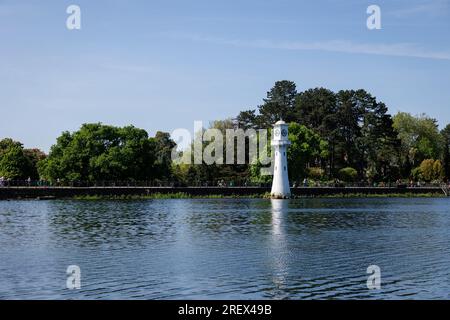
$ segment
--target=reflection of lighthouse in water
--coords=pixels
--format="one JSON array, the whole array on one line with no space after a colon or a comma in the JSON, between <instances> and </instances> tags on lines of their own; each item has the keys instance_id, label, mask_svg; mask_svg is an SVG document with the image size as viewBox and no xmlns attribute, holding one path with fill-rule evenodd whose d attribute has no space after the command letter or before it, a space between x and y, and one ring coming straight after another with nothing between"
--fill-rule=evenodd
<instances>
[{"instance_id":1,"label":"reflection of lighthouse in water","mask_svg":"<svg viewBox=\"0 0 450 320\"><path fill-rule=\"evenodd\" d=\"M281 120L275 123L273 131L273 138L271 144L274 148L275 155L274 160L274 169L272 186L271 193L271 198L281 199L285 199L291 196L288 176L287 157L287 147L291 144L288 138L288 125L283 121Z\"/></svg>"},{"instance_id":2,"label":"reflection of lighthouse in water","mask_svg":"<svg viewBox=\"0 0 450 320\"><path fill-rule=\"evenodd\" d=\"M288 209L288 202L280 199L271 199L271 211L272 215L271 224L272 228L271 239L269 246L269 259L272 276L271 280L273 285L273 297L277 299L282 299L288 296L286 285L287 284L288 268L290 261L289 248L287 242L285 230L286 226L284 222Z\"/></svg>"}]
</instances>

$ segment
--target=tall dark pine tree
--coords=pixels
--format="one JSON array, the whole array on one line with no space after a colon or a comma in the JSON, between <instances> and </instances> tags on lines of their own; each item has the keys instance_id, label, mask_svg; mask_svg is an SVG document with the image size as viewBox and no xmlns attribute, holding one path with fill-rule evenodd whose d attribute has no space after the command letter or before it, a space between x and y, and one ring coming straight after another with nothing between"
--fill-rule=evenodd
<instances>
[{"instance_id":1,"label":"tall dark pine tree","mask_svg":"<svg viewBox=\"0 0 450 320\"><path fill-rule=\"evenodd\" d=\"M361 155L357 147L357 141L361 136L360 124L362 120L362 116L361 109L356 98L356 92L352 90L342 90L337 93L336 129L335 132L335 140L336 144L335 155L335 161L338 168L348 167L352 167L356 169L360 168ZM358 173L362 173L360 169Z\"/></svg>"},{"instance_id":2,"label":"tall dark pine tree","mask_svg":"<svg viewBox=\"0 0 450 320\"><path fill-rule=\"evenodd\" d=\"M282 118L284 121L289 122L295 119L293 115L297 92L295 82L285 80L276 82L273 88L267 93L267 97L264 101L264 104L258 107L259 111L257 122L262 127L269 127Z\"/></svg>"},{"instance_id":3,"label":"tall dark pine tree","mask_svg":"<svg viewBox=\"0 0 450 320\"><path fill-rule=\"evenodd\" d=\"M249 110L245 111L241 111L237 117L234 120L238 128L245 129L253 128L257 128L257 121L256 110Z\"/></svg>"},{"instance_id":4,"label":"tall dark pine tree","mask_svg":"<svg viewBox=\"0 0 450 320\"><path fill-rule=\"evenodd\" d=\"M300 124L304 125L325 137L329 133L331 128L329 127L330 123L326 118L332 117L336 110L336 94L330 90L323 88L315 88L299 93L296 99L294 115L295 119L294 120Z\"/></svg>"},{"instance_id":5,"label":"tall dark pine tree","mask_svg":"<svg viewBox=\"0 0 450 320\"><path fill-rule=\"evenodd\" d=\"M444 152L443 157L445 173L446 179L450 179L450 124L448 124L441 132L442 137L443 135L444 147Z\"/></svg>"},{"instance_id":6,"label":"tall dark pine tree","mask_svg":"<svg viewBox=\"0 0 450 320\"><path fill-rule=\"evenodd\" d=\"M361 126L361 136L358 142L358 147L360 152L361 164L360 168L366 172L365 178L369 178L369 180L383 180L387 182L395 180L399 178L399 164L400 142L397 137L397 134L393 128L393 122L392 118L387 112L388 110L385 104L381 102L377 102L375 97L364 91L359 90L360 96L365 97L360 105L363 118Z\"/></svg>"},{"instance_id":7,"label":"tall dark pine tree","mask_svg":"<svg viewBox=\"0 0 450 320\"><path fill-rule=\"evenodd\" d=\"M329 152L329 157L327 162L321 162L321 166L326 169L328 174L332 175L334 170L337 139L338 132L337 131L337 117L336 113L337 107L336 98L336 94L330 90L323 88L315 88L299 93L296 99L294 113L294 121L307 127L313 130L328 142Z\"/></svg>"},{"instance_id":8,"label":"tall dark pine tree","mask_svg":"<svg viewBox=\"0 0 450 320\"><path fill-rule=\"evenodd\" d=\"M162 132L158 131L154 138L150 138L155 145L155 153L156 159L154 165L154 176L160 179L166 179L171 178L172 174L171 163L172 163L171 156L172 150L176 145L174 141L170 137L170 133Z\"/></svg>"}]
</instances>

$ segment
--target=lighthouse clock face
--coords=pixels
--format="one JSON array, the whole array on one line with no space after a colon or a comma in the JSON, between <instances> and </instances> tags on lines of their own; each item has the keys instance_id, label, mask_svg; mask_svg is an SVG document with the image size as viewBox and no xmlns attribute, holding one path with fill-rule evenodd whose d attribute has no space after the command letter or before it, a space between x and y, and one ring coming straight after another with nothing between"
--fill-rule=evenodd
<instances>
[{"instance_id":1,"label":"lighthouse clock face","mask_svg":"<svg viewBox=\"0 0 450 320\"><path fill-rule=\"evenodd\" d=\"M280 135L280 130L279 129L275 129L274 133L276 137L279 137Z\"/></svg>"},{"instance_id":2,"label":"lighthouse clock face","mask_svg":"<svg viewBox=\"0 0 450 320\"><path fill-rule=\"evenodd\" d=\"M288 133L286 129L282 129L281 131L281 135L284 137L286 137Z\"/></svg>"}]
</instances>

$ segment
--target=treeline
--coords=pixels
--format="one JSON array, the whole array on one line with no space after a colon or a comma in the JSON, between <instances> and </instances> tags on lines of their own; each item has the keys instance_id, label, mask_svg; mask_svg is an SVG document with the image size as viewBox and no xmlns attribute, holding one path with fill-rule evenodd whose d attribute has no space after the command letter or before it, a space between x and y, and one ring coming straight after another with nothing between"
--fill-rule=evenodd
<instances>
[{"instance_id":1,"label":"treeline","mask_svg":"<svg viewBox=\"0 0 450 320\"><path fill-rule=\"evenodd\" d=\"M294 82L280 81L268 92L263 104L252 110L241 112L236 120L240 127L265 127L280 117L287 121L301 124L320 136L326 143L328 152L319 157L315 157L305 164L307 168L314 168L313 173L323 169L325 178L335 178L351 172L354 180L385 182L411 178L429 180L429 174L420 168L423 160L433 160L437 171L441 165L444 169L434 174L438 180L450 176L449 165L450 124L440 133L436 120L423 115L415 117L407 113L399 113L393 117L389 113L386 105L364 90L343 90L336 92L323 88L317 88L298 93Z\"/></svg>"},{"instance_id":2,"label":"treeline","mask_svg":"<svg viewBox=\"0 0 450 320\"><path fill-rule=\"evenodd\" d=\"M149 137L145 130L129 126L121 128L98 123L96 124L85 124L75 133L63 132L52 147L48 156L37 150L24 150L21 144L10 139L5 139L0 142L0 176L4 179L18 180L37 179L53 182L65 183L81 181L86 182L115 181L145 181L161 179L171 179L171 151L175 144L168 133L158 132L155 137Z\"/></svg>"},{"instance_id":3,"label":"treeline","mask_svg":"<svg viewBox=\"0 0 450 320\"><path fill-rule=\"evenodd\" d=\"M365 90L343 90L336 92L323 88L310 89L303 92L297 92L296 83L289 81L278 81L268 93L262 104L253 109L240 112L235 118L211 123L210 127L220 129L224 135L226 129L239 128L247 129L270 128L277 120L282 119L289 123L289 138L292 143L288 152L288 160L290 181L299 184L306 178L318 181L333 181L337 179L349 182L371 183L394 183L399 180L435 182L445 181L450 175L450 125L440 132L436 120L425 115L414 116L403 112L390 116L387 106ZM175 167L176 175L187 184L197 184L202 181L209 181L270 182L271 177L260 175L261 163L247 165L183 165Z\"/></svg>"},{"instance_id":4,"label":"treeline","mask_svg":"<svg viewBox=\"0 0 450 320\"><path fill-rule=\"evenodd\" d=\"M323 88L318 88L297 92L295 82L279 80L267 94L262 104L252 109L240 112L235 118L211 122L210 127L218 129L224 133L226 129L250 129L269 128L281 118L289 123L289 137L292 142L288 154L290 181L299 183L305 178L318 181L333 181L337 179L348 181L369 183L394 182L399 180L428 181L442 181L450 177L450 125L440 132L436 120L425 115L414 116L407 113L401 113L391 116L386 105L364 90L343 90L336 92ZM271 176L261 176L261 163L249 163L236 165L176 164L171 162L171 153L175 145L168 133L158 132L153 138L144 130L129 126L122 128L100 124L84 124L77 132L63 132L52 147L48 156L36 149L24 149L21 143L8 139L0 140L0 178L16 180L37 179L53 182L137 181L156 180L169 181L184 185L215 185L219 183L240 184L270 182Z\"/></svg>"}]
</instances>

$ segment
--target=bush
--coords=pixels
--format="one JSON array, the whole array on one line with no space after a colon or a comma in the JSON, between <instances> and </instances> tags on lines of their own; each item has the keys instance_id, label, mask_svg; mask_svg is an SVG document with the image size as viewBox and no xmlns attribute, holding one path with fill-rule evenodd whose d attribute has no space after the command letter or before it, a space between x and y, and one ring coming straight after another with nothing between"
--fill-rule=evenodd
<instances>
[{"instance_id":1,"label":"bush","mask_svg":"<svg viewBox=\"0 0 450 320\"><path fill-rule=\"evenodd\" d=\"M436 160L434 164L433 163L434 179L437 180L441 180L444 178L445 174L444 166L440 160Z\"/></svg>"},{"instance_id":2,"label":"bush","mask_svg":"<svg viewBox=\"0 0 450 320\"><path fill-rule=\"evenodd\" d=\"M421 164L419 168L421 176L425 181L429 182L435 180L441 180L444 175L444 169L442 164L440 160L429 159L425 159Z\"/></svg>"},{"instance_id":3,"label":"bush","mask_svg":"<svg viewBox=\"0 0 450 320\"><path fill-rule=\"evenodd\" d=\"M354 182L356 179L358 174L356 169L349 167L347 167L340 170L339 171L339 175L340 179L346 182Z\"/></svg>"},{"instance_id":4,"label":"bush","mask_svg":"<svg viewBox=\"0 0 450 320\"><path fill-rule=\"evenodd\" d=\"M323 169L319 167L312 167L308 168L308 176L310 179L317 180L321 180L324 176L325 173Z\"/></svg>"},{"instance_id":5,"label":"bush","mask_svg":"<svg viewBox=\"0 0 450 320\"><path fill-rule=\"evenodd\" d=\"M422 179L422 175L420 167L416 167L418 168L414 168L411 172L411 177L413 180L418 181Z\"/></svg>"}]
</instances>

